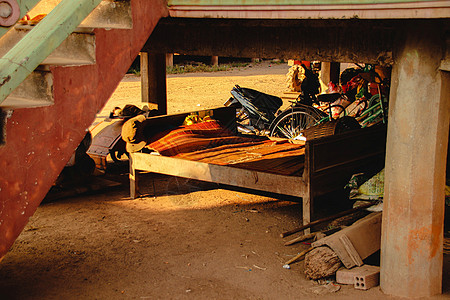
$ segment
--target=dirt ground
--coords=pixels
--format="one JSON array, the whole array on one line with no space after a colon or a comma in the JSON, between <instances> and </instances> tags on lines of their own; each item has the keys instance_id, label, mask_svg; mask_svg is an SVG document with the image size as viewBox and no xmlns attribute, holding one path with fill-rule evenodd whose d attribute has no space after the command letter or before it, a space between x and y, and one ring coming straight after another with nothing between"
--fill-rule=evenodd
<instances>
[{"instance_id":1,"label":"dirt ground","mask_svg":"<svg viewBox=\"0 0 450 300\"><path fill-rule=\"evenodd\" d=\"M306 279L303 273L303 262L294 263L291 269L283 269L283 263L309 246L302 243L286 247L280 233L301 225L301 206L297 203L225 189L218 185L153 174L143 174L141 184L144 197L132 201L129 196L125 163L111 166L111 177L124 184L118 187L94 194L73 197L41 205L0 265L0 299L310 299L396 299L384 295L378 287L365 291L354 290L352 286L341 286L338 292L324 292L318 283ZM284 64L265 63L236 71L205 74L168 75L168 103L169 113L221 106L230 96L229 91L236 84L280 96L285 89L284 81L288 66ZM139 78L127 75L99 116L106 116L113 107L132 103L141 106ZM443 299L450 295L449 279L450 266L447 255L444 268L444 295L434 298ZM331 213L330 207L321 207Z\"/></svg>"},{"instance_id":2,"label":"dirt ground","mask_svg":"<svg viewBox=\"0 0 450 300\"><path fill-rule=\"evenodd\" d=\"M282 96L287 89L285 82L286 78L286 74L289 68L287 64L263 62L258 64L252 64L246 67L238 68L229 71L205 73L191 73L176 75L167 75L167 84L168 114L217 107L221 107L226 100L231 97L230 91L236 83L241 86L255 89L273 95ZM133 75L127 75L118 87L113 95L99 115L102 116L107 116L112 109L116 106L122 107L126 104L135 104L139 106L144 105L140 102L141 94L140 78ZM155 108L154 104L149 104L150 108ZM290 104L286 101L286 105Z\"/></svg>"}]
</instances>

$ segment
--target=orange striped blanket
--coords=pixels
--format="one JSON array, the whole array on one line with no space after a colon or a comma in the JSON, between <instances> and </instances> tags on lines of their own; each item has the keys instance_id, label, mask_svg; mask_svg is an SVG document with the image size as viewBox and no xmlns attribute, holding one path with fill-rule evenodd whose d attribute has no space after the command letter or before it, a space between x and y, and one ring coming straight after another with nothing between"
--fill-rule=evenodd
<instances>
[{"instance_id":1,"label":"orange striped blanket","mask_svg":"<svg viewBox=\"0 0 450 300\"><path fill-rule=\"evenodd\" d=\"M241 168L286 175L299 176L302 174L304 162L304 144L293 144L286 140L280 141L273 141L266 137L249 137L237 136L231 131L223 127L217 121L211 121L178 127L178 128L160 133L151 138L146 147L161 154L162 155L221 165L229 165Z\"/></svg>"}]
</instances>

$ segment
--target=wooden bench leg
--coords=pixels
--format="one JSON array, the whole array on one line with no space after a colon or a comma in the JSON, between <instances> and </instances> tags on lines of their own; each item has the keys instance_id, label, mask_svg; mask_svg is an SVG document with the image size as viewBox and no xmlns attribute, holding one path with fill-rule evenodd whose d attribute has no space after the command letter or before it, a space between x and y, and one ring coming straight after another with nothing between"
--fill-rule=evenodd
<instances>
[{"instance_id":1,"label":"wooden bench leg","mask_svg":"<svg viewBox=\"0 0 450 300\"><path fill-rule=\"evenodd\" d=\"M302 205L302 209L303 217L302 215L303 225L306 225L310 223L311 222L312 208L312 198L310 194L307 194L309 195L303 197L302 201L303 207ZM304 230L304 234L310 234L311 231L310 228L308 228Z\"/></svg>"},{"instance_id":2,"label":"wooden bench leg","mask_svg":"<svg viewBox=\"0 0 450 300\"><path fill-rule=\"evenodd\" d=\"M130 155L129 160L129 170L130 188L130 197L131 199L135 199L136 197L138 186L137 172L134 167L133 164L133 160L132 155Z\"/></svg>"}]
</instances>

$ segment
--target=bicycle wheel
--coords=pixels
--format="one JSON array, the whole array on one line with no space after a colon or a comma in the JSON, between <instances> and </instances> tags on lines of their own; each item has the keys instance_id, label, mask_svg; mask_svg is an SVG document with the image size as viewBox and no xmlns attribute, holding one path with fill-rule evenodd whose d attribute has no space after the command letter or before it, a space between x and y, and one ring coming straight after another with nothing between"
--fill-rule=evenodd
<instances>
[{"instance_id":1,"label":"bicycle wheel","mask_svg":"<svg viewBox=\"0 0 450 300\"><path fill-rule=\"evenodd\" d=\"M297 137L301 131L314 125L318 123L322 119L327 115L321 111L311 107L307 106L297 106L288 109L284 111L279 115L275 119L272 123L269 128L270 133L269 136L274 137L279 137L292 139Z\"/></svg>"}]
</instances>

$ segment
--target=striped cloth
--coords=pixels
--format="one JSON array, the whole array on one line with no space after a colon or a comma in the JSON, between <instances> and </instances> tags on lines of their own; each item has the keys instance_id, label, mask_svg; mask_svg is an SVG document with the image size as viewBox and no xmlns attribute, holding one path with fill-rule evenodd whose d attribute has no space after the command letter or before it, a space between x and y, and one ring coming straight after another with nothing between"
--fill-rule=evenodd
<instances>
[{"instance_id":1,"label":"striped cloth","mask_svg":"<svg viewBox=\"0 0 450 300\"><path fill-rule=\"evenodd\" d=\"M286 140L280 141L273 141L265 137L257 137L253 138L236 136L229 130L220 126L216 121L211 121L185 126L169 131L164 132L152 138L152 140L146 147L158 152L162 155L209 163L219 165L228 165L240 168L285 175L290 176L299 176L303 173L305 148L304 143L297 144L293 144Z\"/></svg>"},{"instance_id":2,"label":"striped cloth","mask_svg":"<svg viewBox=\"0 0 450 300\"><path fill-rule=\"evenodd\" d=\"M219 165L227 165L239 168L289 176L302 176L304 165L304 157L305 149L304 144L292 144L287 141L281 142L268 140L261 143L244 143L220 146L219 147L188 153L182 153L176 156L176 157L190 160Z\"/></svg>"},{"instance_id":3,"label":"striped cloth","mask_svg":"<svg viewBox=\"0 0 450 300\"><path fill-rule=\"evenodd\" d=\"M192 152L224 145L240 143L260 143L268 138L250 138L235 136L232 131L223 127L216 121L210 121L184 126L182 126L175 129L163 132L154 136L147 143L146 148L156 151L165 156L175 156L178 154Z\"/></svg>"}]
</instances>

